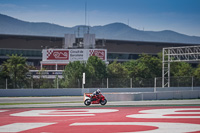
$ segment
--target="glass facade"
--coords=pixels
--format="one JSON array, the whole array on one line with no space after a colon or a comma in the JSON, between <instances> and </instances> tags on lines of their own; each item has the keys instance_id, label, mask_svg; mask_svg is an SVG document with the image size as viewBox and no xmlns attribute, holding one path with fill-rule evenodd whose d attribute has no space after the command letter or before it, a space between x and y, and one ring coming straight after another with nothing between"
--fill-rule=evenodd
<instances>
[{"instance_id":1,"label":"glass facade","mask_svg":"<svg viewBox=\"0 0 200 133\"><path fill-rule=\"evenodd\" d=\"M58 65L57 68L57 70L64 70L66 65Z\"/></svg>"},{"instance_id":2,"label":"glass facade","mask_svg":"<svg viewBox=\"0 0 200 133\"><path fill-rule=\"evenodd\" d=\"M41 50L27 50L23 49L25 50L17 49L0 49L0 56L5 56L14 54L21 55L25 57L42 57L42 55Z\"/></svg>"},{"instance_id":3,"label":"glass facade","mask_svg":"<svg viewBox=\"0 0 200 133\"><path fill-rule=\"evenodd\" d=\"M108 53L107 56L108 60L113 60L117 59L124 60L132 60L130 59L134 60L139 58L139 55L137 54L132 54L118 53Z\"/></svg>"},{"instance_id":4,"label":"glass facade","mask_svg":"<svg viewBox=\"0 0 200 133\"><path fill-rule=\"evenodd\" d=\"M43 65L43 68L46 70L56 70L56 65L51 64L53 65L48 64L50 65Z\"/></svg>"},{"instance_id":5,"label":"glass facade","mask_svg":"<svg viewBox=\"0 0 200 133\"><path fill-rule=\"evenodd\" d=\"M12 54L20 56L21 55L22 57L26 57L27 59L27 64L31 66L34 66L36 70L37 69L40 69L40 62L42 59L42 55L41 50L34 50L18 49L0 49L0 65L5 61L6 61L8 57L6 56L9 55L11 56Z\"/></svg>"},{"instance_id":6,"label":"glass facade","mask_svg":"<svg viewBox=\"0 0 200 133\"><path fill-rule=\"evenodd\" d=\"M0 49L0 56L4 56L5 57L0 59L0 65L4 61L6 60L5 56L14 54L21 55L24 57L27 57L27 63L32 66L34 66L38 69L40 69L40 61L42 61L42 54L41 50L36 50L18 49ZM112 61L117 60L118 62L122 62L130 60L135 60L139 58L139 54L125 53L107 53L107 60L111 63ZM56 64L48 64L44 65L43 64L43 68L47 70L56 70ZM64 64L57 64L57 70L64 70L66 65Z\"/></svg>"}]
</instances>

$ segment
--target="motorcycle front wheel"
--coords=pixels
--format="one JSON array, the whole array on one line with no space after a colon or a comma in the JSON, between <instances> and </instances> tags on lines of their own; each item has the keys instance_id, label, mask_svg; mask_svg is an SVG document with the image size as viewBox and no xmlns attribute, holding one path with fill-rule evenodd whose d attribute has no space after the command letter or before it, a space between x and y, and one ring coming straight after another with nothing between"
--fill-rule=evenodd
<instances>
[{"instance_id":1,"label":"motorcycle front wheel","mask_svg":"<svg viewBox=\"0 0 200 133\"><path fill-rule=\"evenodd\" d=\"M100 104L103 105L104 105L108 102L107 101L106 99L102 100L101 100Z\"/></svg>"},{"instance_id":2,"label":"motorcycle front wheel","mask_svg":"<svg viewBox=\"0 0 200 133\"><path fill-rule=\"evenodd\" d=\"M84 102L85 105L88 106L92 103L91 102L90 99L86 99Z\"/></svg>"}]
</instances>

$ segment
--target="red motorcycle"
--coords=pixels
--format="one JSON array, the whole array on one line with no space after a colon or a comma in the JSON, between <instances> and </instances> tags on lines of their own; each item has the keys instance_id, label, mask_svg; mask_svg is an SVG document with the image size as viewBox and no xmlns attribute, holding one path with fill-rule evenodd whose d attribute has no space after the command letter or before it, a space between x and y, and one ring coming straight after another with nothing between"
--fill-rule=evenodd
<instances>
[{"instance_id":1,"label":"red motorcycle","mask_svg":"<svg viewBox=\"0 0 200 133\"><path fill-rule=\"evenodd\" d=\"M94 96L90 94L85 94L84 99L84 103L87 107L88 106L91 104L98 104L105 105L107 102L106 98L100 93L100 94Z\"/></svg>"}]
</instances>

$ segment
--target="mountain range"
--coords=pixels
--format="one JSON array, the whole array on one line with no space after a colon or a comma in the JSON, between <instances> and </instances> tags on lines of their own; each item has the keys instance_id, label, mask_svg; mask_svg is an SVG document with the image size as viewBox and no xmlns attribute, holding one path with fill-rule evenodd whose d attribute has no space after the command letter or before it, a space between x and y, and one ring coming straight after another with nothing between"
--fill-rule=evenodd
<instances>
[{"instance_id":1,"label":"mountain range","mask_svg":"<svg viewBox=\"0 0 200 133\"><path fill-rule=\"evenodd\" d=\"M169 30L159 31L144 31L135 29L125 24L121 23L112 23L107 25L101 26L94 26L92 27L88 26L90 34L91 33L96 34L96 38L107 39L121 40L140 41L161 42L179 43L194 44L200 44L200 37L196 36L190 36L178 33L174 31ZM84 26L66 27L54 24L48 23L44 23L28 22L17 19L6 15L0 14L0 34L24 35L45 36L65 37L64 36L65 33L74 34L78 35L78 31L80 33L88 29L84 28L77 28L80 27L86 27Z\"/></svg>"}]
</instances>

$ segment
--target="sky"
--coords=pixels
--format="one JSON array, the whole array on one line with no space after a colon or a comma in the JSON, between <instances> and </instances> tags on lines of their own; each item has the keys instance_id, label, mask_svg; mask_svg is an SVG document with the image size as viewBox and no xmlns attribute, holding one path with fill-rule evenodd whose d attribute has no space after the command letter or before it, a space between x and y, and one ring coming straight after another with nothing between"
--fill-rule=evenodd
<instances>
[{"instance_id":1,"label":"sky","mask_svg":"<svg viewBox=\"0 0 200 133\"><path fill-rule=\"evenodd\" d=\"M0 13L6 15L26 21L33 22L46 22L56 24L67 27L72 27L78 25L84 25L95 26L104 25L112 23L119 22L126 24L133 28L140 30L149 31L153 31L172 30L184 34L192 36L200 36L200 0L0 0Z\"/></svg>"}]
</instances>

